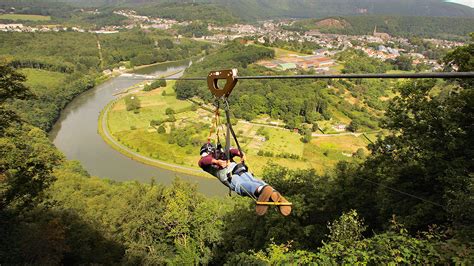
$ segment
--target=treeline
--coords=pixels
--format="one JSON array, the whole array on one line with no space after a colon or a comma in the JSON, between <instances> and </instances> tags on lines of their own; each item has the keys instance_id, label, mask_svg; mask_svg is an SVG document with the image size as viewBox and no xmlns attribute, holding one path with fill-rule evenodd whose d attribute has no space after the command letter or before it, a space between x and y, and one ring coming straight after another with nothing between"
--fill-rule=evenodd
<instances>
[{"instance_id":1,"label":"treeline","mask_svg":"<svg viewBox=\"0 0 474 266\"><path fill-rule=\"evenodd\" d=\"M42 60L37 58L35 59L25 59L17 58L19 59L14 59L8 64L15 68L30 68L48 70L48 71L66 73L73 73L75 66L71 63L65 63L58 60L55 62L49 58Z\"/></svg>"},{"instance_id":2,"label":"treeline","mask_svg":"<svg viewBox=\"0 0 474 266\"><path fill-rule=\"evenodd\" d=\"M16 100L11 103L22 117L34 125L48 131L65 105L80 93L94 86L102 70L129 64L133 66L182 59L199 54L209 49L210 45L190 40L182 39L177 41L166 35L161 35L161 32L152 32L147 34L138 30L108 35L97 35L89 33L66 32L50 33L0 33L0 60L6 60L10 66L17 68L26 68L41 69L65 74L64 84L57 86L35 85L33 90L37 97L23 100ZM99 56L98 43L101 45L102 61ZM49 78L44 76L45 81Z\"/></svg>"},{"instance_id":3,"label":"treeline","mask_svg":"<svg viewBox=\"0 0 474 266\"><path fill-rule=\"evenodd\" d=\"M15 100L10 103L22 117L34 125L44 130L49 130L65 105L82 92L93 87L100 70L100 64L95 35L82 33L60 32L62 33L0 33L0 56L12 66L20 68L33 68L65 73L64 85L49 87L42 85L36 85L32 90L36 97L20 100ZM44 76L45 81L49 78Z\"/></svg>"},{"instance_id":4,"label":"treeline","mask_svg":"<svg viewBox=\"0 0 474 266\"><path fill-rule=\"evenodd\" d=\"M215 69L216 67L220 69L226 69L239 68L239 70L245 72L248 65L260 59L274 57L274 51L270 49L260 47L251 45L247 46L241 44L237 42L233 42L218 50L218 51L207 56L200 62L194 64L185 71L185 76L200 75L207 75L209 71ZM210 95L206 92L207 88L206 85L199 82L178 81L176 84L176 88L177 98L182 99L187 99L198 95L204 99L211 99Z\"/></svg>"},{"instance_id":5,"label":"treeline","mask_svg":"<svg viewBox=\"0 0 474 266\"><path fill-rule=\"evenodd\" d=\"M146 5L142 7L133 8L141 14L148 16L172 19L180 21L200 21L206 23L214 23L220 25L224 25L236 23L241 20L235 16L224 7L218 5L205 3L164 3L157 5Z\"/></svg>"},{"instance_id":6,"label":"treeline","mask_svg":"<svg viewBox=\"0 0 474 266\"><path fill-rule=\"evenodd\" d=\"M71 13L76 9L72 6L65 3L59 3L40 1L23 1L8 0L0 2L0 9L11 11L10 8L13 7L15 8L14 12L21 14L28 14L39 15L50 16L54 18L69 18Z\"/></svg>"},{"instance_id":7,"label":"treeline","mask_svg":"<svg viewBox=\"0 0 474 266\"><path fill-rule=\"evenodd\" d=\"M344 68L342 69L342 73L384 73L389 70L392 69L391 65L376 58L372 58L367 55L363 51L359 50L348 49L342 52L338 53L336 57L339 61L343 62Z\"/></svg>"},{"instance_id":8,"label":"treeline","mask_svg":"<svg viewBox=\"0 0 474 266\"><path fill-rule=\"evenodd\" d=\"M205 36L212 35L210 31L208 29L207 23L197 22L193 22L188 25L178 27L178 33L186 37L201 38L199 37Z\"/></svg>"},{"instance_id":9,"label":"treeline","mask_svg":"<svg viewBox=\"0 0 474 266\"><path fill-rule=\"evenodd\" d=\"M293 25L287 29L303 32L312 29L317 29L324 33L333 33L349 35L369 35L373 33L375 26L377 27L377 32L383 32L391 35L409 38L413 36L440 38L444 39L465 40L468 35L472 30L472 25L474 22L474 18L464 17L433 17L411 16L373 16L365 15L363 16L354 16L332 17L332 18L349 24L348 26L340 27L319 27L315 24L322 19L312 19L297 21Z\"/></svg>"},{"instance_id":10,"label":"treeline","mask_svg":"<svg viewBox=\"0 0 474 266\"><path fill-rule=\"evenodd\" d=\"M96 8L87 8L81 9L66 3L57 3L50 1L43 2L33 1L13 1L12 0L0 2L0 8L11 12L13 11L18 14L26 14L51 16L50 24L60 24L69 27L79 26L83 28L92 29L98 29L105 26L119 25L123 25L127 19L126 17L119 15L113 13L113 9L109 7L102 7L98 8L98 12L95 12ZM22 21L22 23L29 25L44 24L44 21ZM14 22L11 20L2 20L6 22ZM13 6L14 10L10 10Z\"/></svg>"},{"instance_id":11,"label":"treeline","mask_svg":"<svg viewBox=\"0 0 474 266\"><path fill-rule=\"evenodd\" d=\"M131 66L135 66L175 60L184 59L201 53L210 49L210 45L205 43L184 39L175 40L170 36L157 34L147 34L138 30L126 32L120 34L99 36L103 50L104 60L110 65L116 64L122 61L130 61Z\"/></svg>"},{"instance_id":12,"label":"treeline","mask_svg":"<svg viewBox=\"0 0 474 266\"><path fill-rule=\"evenodd\" d=\"M68 162L49 141L44 132L25 123L6 104L7 100L28 98L32 95L23 84L24 78L10 67L1 65L0 80L4 81L0 90L0 171L0 262L8 264L211 264L274 264L278 263L321 264L472 264L474 253L472 241L474 237L473 165L474 141L472 137L474 120L472 79L458 81L406 81L398 87L383 124L392 133L369 146L371 153L363 163L340 162L336 168L321 175L312 170L292 170L272 164L265 171L263 178L292 201L295 207L290 217L283 217L273 210L263 217L256 217L253 202L246 198L205 198L190 184L177 180L169 187L135 182L122 183L90 177L77 162ZM449 53L446 62L462 71L473 71L473 43ZM437 82L443 82L441 91L435 86Z\"/></svg>"},{"instance_id":13,"label":"treeline","mask_svg":"<svg viewBox=\"0 0 474 266\"><path fill-rule=\"evenodd\" d=\"M73 27L74 26L79 26L84 28L99 29L106 26L116 26L125 25L128 18L124 16L113 13L113 11L109 9L101 9L96 13L89 13L76 10L70 14L69 18L59 20L66 25Z\"/></svg>"},{"instance_id":14,"label":"treeline","mask_svg":"<svg viewBox=\"0 0 474 266\"><path fill-rule=\"evenodd\" d=\"M296 51L302 53L309 54L313 54L314 51L318 49L322 48L319 44L312 42L305 41L301 42L297 41L285 41L277 39L274 42L270 43L270 41L268 37L263 37L263 40L266 42L262 45L269 47L275 47L284 49L292 51Z\"/></svg>"}]
</instances>

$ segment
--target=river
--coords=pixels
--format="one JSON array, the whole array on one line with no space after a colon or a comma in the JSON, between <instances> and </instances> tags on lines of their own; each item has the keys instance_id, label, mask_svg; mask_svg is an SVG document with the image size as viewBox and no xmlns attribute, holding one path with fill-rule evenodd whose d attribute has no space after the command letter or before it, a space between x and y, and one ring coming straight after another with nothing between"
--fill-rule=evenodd
<instances>
[{"instance_id":1,"label":"river","mask_svg":"<svg viewBox=\"0 0 474 266\"><path fill-rule=\"evenodd\" d=\"M176 176L196 184L200 192L209 196L221 196L227 194L227 190L216 178L205 178L183 174L143 164L126 157L106 144L97 132L98 118L101 111L109 102L116 98L115 94L142 81L132 76L127 75L113 78L92 89L85 92L75 98L62 112L60 117L50 132L49 137L59 150L63 152L68 159L80 161L84 168L92 175L117 181L136 181L149 183L153 177L157 183L169 185ZM135 73L160 76L183 70L191 64L190 59L176 62L165 63L140 69ZM182 72L174 76L181 76Z\"/></svg>"}]
</instances>

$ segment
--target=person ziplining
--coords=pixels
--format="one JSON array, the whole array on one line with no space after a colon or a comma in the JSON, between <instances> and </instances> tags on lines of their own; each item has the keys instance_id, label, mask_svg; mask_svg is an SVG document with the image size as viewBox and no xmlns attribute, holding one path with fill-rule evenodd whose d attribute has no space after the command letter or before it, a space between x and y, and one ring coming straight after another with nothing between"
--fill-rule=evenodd
<instances>
[{"instance_id":1,"label":"person ziplining","mask_svg":"<svg viewBox=\"0 0 474 266\"><path fill-rule=\"evenodd\" d=\"M206 172L218 178L220 182L239 195L252 198L256 203L256 211L257 215L264 215L270 206L277 206L280 213L284 216L288 216L291 212L292 208L292 204L285 199L279 192L265 182L254 177L246 164L246 157L241 148L234 131L230 122L230 116L229 105L227 100L232 90L235 86L237 82L235 78L237 74L237 69L229 70L214 71L210 72L207 78L208 86L216 101L216 109L214 113L214 122L207 141L200 149L200 158L198 165ZM219 129L220 123L219 110L221 101L223 101L226 118L225 148L223 148L220 142L220 133ZM224 88L219 88L217 83L219 79L224 79L227 81ZM211 143L211 137L213 133L213 129L215 129L216 141L215 145ZM231 134L237 147L238 148L231 148L230 139ZM240 157L240 162L237 163L233 158Z\"/></svg>"}]
</instances>

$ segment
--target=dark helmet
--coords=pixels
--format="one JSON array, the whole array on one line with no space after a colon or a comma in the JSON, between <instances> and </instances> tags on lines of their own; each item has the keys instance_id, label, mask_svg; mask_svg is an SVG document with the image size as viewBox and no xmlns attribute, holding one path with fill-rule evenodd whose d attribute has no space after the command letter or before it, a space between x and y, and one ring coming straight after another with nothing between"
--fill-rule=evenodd
<instances>
[{"instance_id":1,"label":"dark helmet","mask_svg":"<svg viewBox=\"0 0 474 266\"><path fill-rule=\"evenodd\" d=\"M205 143L204 146L203 144L200 150L200 155L204 154L202 153L207 153L209 154L214 152L215 150L215 148L213 144L209 143Z\"/></svg>"}]
</instances>

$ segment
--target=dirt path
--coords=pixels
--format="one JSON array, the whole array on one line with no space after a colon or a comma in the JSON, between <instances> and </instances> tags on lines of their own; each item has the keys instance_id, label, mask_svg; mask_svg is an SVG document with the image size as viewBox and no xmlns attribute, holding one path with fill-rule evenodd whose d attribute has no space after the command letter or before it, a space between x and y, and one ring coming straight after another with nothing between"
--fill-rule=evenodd
<instances>
[{"instance_id":1,"label":"dirt path","mask_svg":"<svg viewBox=\"0 0 474 266\"><path fill-rule=\"evenodd\" d=\"M97 44L98 51L99 53L100 67L103 68L103 64L104 66L102 51L100 41L98 36L96 34Z\"/></svg>"}]
</instances>

